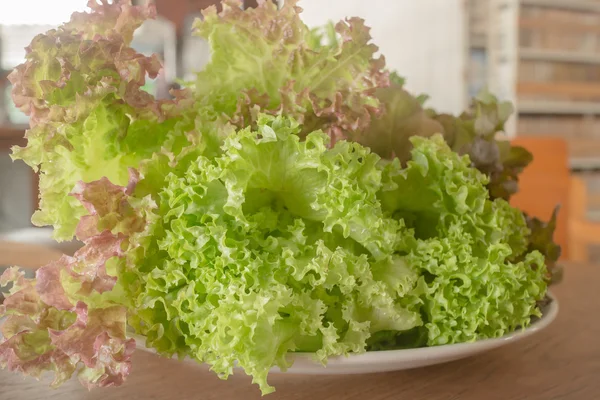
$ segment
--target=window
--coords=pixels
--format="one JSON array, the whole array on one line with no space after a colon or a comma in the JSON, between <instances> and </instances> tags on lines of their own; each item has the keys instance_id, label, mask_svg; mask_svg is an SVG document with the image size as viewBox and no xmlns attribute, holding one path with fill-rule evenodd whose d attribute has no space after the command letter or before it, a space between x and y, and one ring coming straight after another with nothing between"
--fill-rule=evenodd
<instances>
[{"instance_id":1,"label":"window","mask_svg":"<svg viewBox=\"0 0 600 400\"><path fill-rule=\"evenodd\" d=\"M10 2L10 4L0 5L0 25L57 25L68 20L73 11L81 11L86 9L87 0L57 0L53 1L47 0L19 0Z\"/></svg>"},{"instance_id":2,"label":"window","mask_svg":"<svg viewBox=\"0 0 600 400\"><path fill-rule=\"evenodd\" d=\"M0 70L10 70L23 61L25 53L24 48L29 45L33 37L69 20L72 11L81 11L86 8L87 0L62 0L58 1L38 0L21 0L10 2L10 6L6 5L0 7Z\"/></svg>"}]
</instances>

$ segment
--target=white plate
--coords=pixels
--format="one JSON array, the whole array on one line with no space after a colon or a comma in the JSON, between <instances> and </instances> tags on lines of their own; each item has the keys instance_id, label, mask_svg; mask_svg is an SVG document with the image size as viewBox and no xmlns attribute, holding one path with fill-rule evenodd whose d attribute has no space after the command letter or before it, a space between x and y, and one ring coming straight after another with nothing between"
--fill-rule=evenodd
<instances>
[{"instance_id":1,"label":"white plate","mask_svg":"<svg viewBox=\"0 0 600 400\"><path fill-rule=\"evenodd\" d=\"M290 353L294 363L285 373L317 375L322 374L358 374L384 372L416 368L438 364L465 358L516 342L537 333L547 327L557 316L559 307L555 297L549 295L553 301L544 308L542 317L523 330L518 330L500 338L483 340L474 342L413 349L377 351L342 356L330 357L326 367L313 360L312 353ZM138 348L142 350L154 353L153 349L146 349L144 337L134 335ZM187 358L183 362L197 365L197 361ZM282 373L278 368L273 367L271 373Z\"/></svg>"}]
</instances>

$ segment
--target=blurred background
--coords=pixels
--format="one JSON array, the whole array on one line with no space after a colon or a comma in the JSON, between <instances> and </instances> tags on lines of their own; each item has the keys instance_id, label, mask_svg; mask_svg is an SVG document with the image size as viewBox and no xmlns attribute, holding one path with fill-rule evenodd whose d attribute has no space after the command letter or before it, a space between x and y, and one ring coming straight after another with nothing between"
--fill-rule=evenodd
<instances>
[{"instance_id":1,"label":"blurred background","mask_svg":"<svg viewBox=\"0 0 600 400\"><path fill-rule=\"evenodd\" d=\"M522 177L520 193L512 202L529 213L548 220L556 203L562 206L556 236L563 249L563 259L600 262L600 101L600 0L301 0L305 23L315 27L350 16L361 16L371 28L373 39L385 56L389 67L407 79L407 87L411 92L430 94L428 105L443 112L459 113L469 105L469 99L485 87L504 100L512 100L517 110L508 127L504 138L520 143L534 153L535 160ZM28 123L27 117L14 107L10 95L11 86L6 77L15 66L24 61L25 48L36 34L44 32L67 20L72 12L84 10L88 0L21 0L0 3L0 237L31 238L29 219L36 206L37 180L32 170L21 162L12 163L9 156L11 146L24 144L23 136ZM136 33L132 47L143 53L157 53L163 59L164 69L156 79L147 83L147 90L159 97L166 97L176 77L189 78L210 59L210 50L205 40L191 36L191 24L205 6L219 5L219 0L155 0L159 18L146 22ZM256 7L256 0L244 0L243 7Z\"/></svg>"}]
</instances>

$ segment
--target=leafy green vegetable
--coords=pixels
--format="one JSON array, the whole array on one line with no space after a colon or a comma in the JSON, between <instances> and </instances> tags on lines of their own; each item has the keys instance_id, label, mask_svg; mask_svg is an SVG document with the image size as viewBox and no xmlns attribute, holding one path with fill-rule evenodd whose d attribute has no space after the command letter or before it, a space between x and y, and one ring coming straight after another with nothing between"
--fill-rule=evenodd
<instances>
[{"instance_id":1,"label":"leafy green vegetable","mask_svg":"<svg viewBox=\"0 0 600 400\"><path fill-rule=\"evenodd\" d=\"M294 0L279 10L269 1L243 12L234 1L225 1L221 14L210 8L195 29L212 44L212 61L173 101L159 102L143 90L146 75L153 76L159 68L155 58L138 55L129 46L133 31L154 10L129 6L127 1L102 2L89 13L74 14L70 22L34 39L25 63L12 75L15 102L32 117L27 147L15 150L15 155L41 171L41 209L34 217L35 223L54 225L58 239L75 235L86 244L78 253L42 267L31 281L12 268L0 276L0 286L13 285L0 311L6 318L1 327L0 366L34 376L54 370L56 387L75 373L86 387L120 385L129 372L134 341L127 336L127 326L146 337L146 344L164 355L188 356L211 365L215 372L226 379L239 364L265 394L274 390L266 380L272 366L287 369L290 351L312 352L322 364L331 356L372 350L440 345L496 337L530 323L546 293L547 263L556 260L559 251L551 241L554 219L547 225L526 217L505 200L514 192L517 174L529 161L530 153L494 139L510 109L487 95L476 99L473 109L456 118L423 109L426 96L413 97L402 88L402 78L387 71L361 19L352 18L327 31L328 40L302 23Z\"/></svg>"},{"instance_id":2,"label":"leafy green vegetable","mask_svg":"<svg viewBox=\"0 0 600 400\"><path fill-rule=\"evenodd\" d=\"M561 254L561 248L553 240L554 232L556 228L557 216L560 207L556 207L549 221L545 222L537 218L526 215L526 221L531 233L528 240L528 252L537 251L544 255L549 274L549 280L556 281L560 281L562 277L562 273L561 268L556 264Z\"/></svg>"},{"instance_id":3,"label":"leafy green vegetable","mask_svg":"<svg viewBox=\"0 0 600 400\"><path fill-rule=\"evenodd\" d=\"M504 124L512 112L512 105L507 102L500 102L489 93L483 93L474 99L471 109L457 117L446 114L439 114L432 110L423 109L424 96L415 97L402 88L403 80L395 78L397 82L385 88L377 88L376 95L383 107L383 114L376 118L361 132L351 138L373 149L384 158L398 157L403 163L410 159L410 137L415 136L429 137L440 132L452 149L460 154L468 154L474 167L489 176L490 180L488 187L493 198L502 198L508 200L510 196L518 191L518 175L532 160L531 154L524 148L511 145L508 141L496 139L496 134L504 129Z\"/></svg>"},{"instance_id":4,"label":"leafy green vegetable","mask_svg":"<svg viewBox=\"0 0 600 400\"><path fill-rule=\"evenodd\" d=\"M0 287L12 284L9 295L0 306L0 317L5 316L6 320L0 325L0 334L5 338L0 344L0 367L39 378L44 371L52 371L56 374L51 386L55 387L65 382L76 372L82 384L89 388L120 385L129 373L131 365L130 357L135 347L135 340L126 337L127 307L114 299L124 300L113 287L117 279L107 271L107 264L111 258L120 254L120 245L123 239L107 231L85 241L85 246L72 257L64 256L58 261L47 265L36 271L36 279L28 279L16 268L6 270L0 277Z\"/></svg>"},{"instance_id":5,"label":"leafy green vegetable","mask_svg":"<svg viewBox=\"0 0 600 400\"><path fill-rule=\"evenodd\" d=\"M33 215L35 225L53 225L55 238L61 240L72 239L78 219L86 213L77 200L68 195L78 181L91 182L105 176L117 184L127 184L128 168L138 166L140 160L150 157L152 153L159 150L168 137L178 134L173 121L169 119L174 105L158 102L142 89L147 76L154 77L161 67L157 57L145 57L129 47L134 30L147 18L153 15L154 9L116 4L90 2L93 13L75 13L70 22L34 38L27 51L26 62L18 67L9 77L13 85L13 97L16 105L30 117L31 127L26 134L28 141L26 148L13 148L12 159L21 159L40 172L40 210Z\"/></svg>"},{"instance_id":6,"label":"leafy green vegetable","mask_svg":"<svg viewBox=\"0 0 600 400\"><path fill-rule=\"evenodd\" d=\"M296 0L289 0L280 11L274 3L266 2L257 8L242 11L235 1L225 0L222 13L217 14L216 8L212 7L203 12L204 19L196 23L196 33L211 43L211 62L201 71L193 85L194 93L200 104L214 109L217 114L225 114L237 127L244 127L255 121L253 108L276 115L280 113L293 117L303 125L303 135L320 128L336 140L367 126L373 116L379 112L379 103L372 93L374 88L388 85L388 75L383 58L373 58L378 49L371 41L369 30L362 19L351 18L334 26L338 37L335 44L318 45L319 38L300 19ZM336 36L330 31L331 40Z\"/></svg>"},{"instance_id":7,"label":"leafy green vegetable","mask_svg":"<svg viewBox=\"0 0 600 400\"><path fill-rule=\"evenodd\" d=\"M410 159L410 149L411 151L410 137L417 135L425 137L430 137L445 130L439 122L427 115L420 102L398 84L392 84L388 87L376 89L376 95L384 107L384 113L379 117L374 119L364 131L353 137L353 139L364 145L369 147L375 152L384 158L391 159L397 156L403 163Z\"/></svg>"},{"instance_id":8,"label":"leafy green vegetable","mask_svg":"<svg viewBox=\"0 0 600 400\"><path fill-rule=\"evenodd\" d=\"M116 281L101 268L85 286L53 285L51 306L70 310L71 299L95 291L102 293L100 305L129 306L128 324L147 337L147 344L164 354L187 355L212 365L212 369L226 379L236 363L245 369L266 394L272 390L266 380L270 366L288 367L288 351L312 351L323 363L330 356L389 345L390 340L420 340L426 334L428 346L499 336L529 322L530 316L539 315L536 303L545 293L543 256L535 250L519 262L509 261L524 254L529 232L522 214L502 199L490 200L486 189L487 177L470 166L470 160L453 152L438 134L430 139L414 138L413 158L404 169L397 160L384 162L360 144L341 141L328 150L328 136L316 131L300 141L300 125L286 118L259 116L257 131L247 128L227 137L219 156L209 158L196 151L184 152L170 161L167 154L158 154L142 165L139 183L134 175L128 188L115 186L106 179L80 186L74 194L91 213L80 222L78 233L89 242L105 236L125 245L124 256L112 270L120 286L104 294ZM101 267L91 253L88 262Z\"/></svg>"},{"instance_id":9,"label":"leafy green vegetable","mask_svg":"<svg viewBox=\"0 0 600 400\"><path fill-rule=\"evenodd\" d=\"M439 114L430 109L423 109L423 96L415 97L402 88L403 80L396 75L393 79L399 83L392 83L389 87L377 89L376 94L383 107L383 113L374 119L366 129L351 138L367 146L384 158L389 159L396 157L404 164L411 159L411 145L410 140L411 136L430 137L440 132L448 144L456 153L469 155L472 166L486 175L489 179L487 186L492 199L508 199L518 191L518 176L532 160L532 155L523 147L511 145L509 141L496 139L498 132L503 130L506 121L512 112L512 104L505 102L501 102L489 93L482 93L473 100L472 107L458 117L446 114ZM543 239L538 239L538 233L534 233L529 237L533 242L528 245L529 250L539 250L545 255L550 277L557 269L555 265L560 253L560 247L553 242L553 236L555 225L551 222L545 224L541 221L531 221L533 232L543 229Z\"/></svg>"},{"instance_id":10,"label":"leafy green vegetable","mask_svg":"<svg viewBox=\"0 0 600 400\"><path fill-rule=\"evenodd\" d=\"M504 130L504 125L514 110L509 102L500 102L491 94L483 92L473 100L472 108L457 118L446 115L433 116L445 126L444 134L448 142L453 149L461 154L469 154L473 166L490 177L488 188L492 197L508 200L512 195L518 191L518 176L522 171L532 160L532 155L523 147L511 145L508 140L496 140L497 132Z\"/></svg>"},{"instance_id":11,"label":"leafy green vegetable","mask_svg":"<svg viewBox=\"0 0 600 400\"><path fill-rule=\"evenodd\" d=\"M447 146L439 134L430 139L413 137L412 159L404 170L397 170L397 159L384 170L384 189L380 194L383 210L404 219L414 231L416 242L403 240L397 248L400 253L408 254L403 259L404 263L413 267L421 278L412 292L419 299L411 301L419 305L428 334L427 345L439 345L500 336L528 323L531 315L540 315L535 302L544 296L546 288L544 258L537 250L526 254L529 231L522 213L502 199L490 200L485 186L487 177L471 167L469 157L461 157ZM511 260L521 256L523 261L515 262Z\"/></svg>"},{"instance_id":12,"label":"leafy green vegetable","mask_svg":"<svg viewBox=\"0 0 600 400\"><path fill-rule=\"evenodd\" d=\"M157 206L152 211L152 222L138 240L132 240L131 245L143 248L144 253L130 260L127 269L137 312L130 321L136 329L148 337L148 344L165 353L184 353L210 364L215 372L227 378L236 362L252 375L265 394L272 389L266 384L266 375L272 364L286 369L285 354L289 351L316 351L317 357L324 362L329 355L364 351L366 339L374 332L384 329L405 330L420 324L419 314L407 310L397 302L418 277L405 266L396 265L393 250L396 237L403 229L402 222L383 218L377 199L382 172L376 167L379 158L357 144L342 142L327 150L328 136L318 132L309 134L304 142L299 140L300 125L286 119L265 117L258 119L258 130L243 129L226 140L221 157L211 159L201 156L188 162L180 159L177 172L167 167L158 181L149 184L162 188L153 196ZM378 272L395 268L395 280L388 282L377 279ZM145 168L161 169L159 157ZM148 179L158 179L157 174L141 180Z\"/></svg>"}]
</instances>

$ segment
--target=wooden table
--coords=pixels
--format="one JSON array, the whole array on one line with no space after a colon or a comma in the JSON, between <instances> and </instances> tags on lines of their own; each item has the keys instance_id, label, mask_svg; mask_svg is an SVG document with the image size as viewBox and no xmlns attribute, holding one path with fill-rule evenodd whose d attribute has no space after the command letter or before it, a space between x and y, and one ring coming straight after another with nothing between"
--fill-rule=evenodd
<instances>
[{"instance_id":1,"label":"wooden table","mask_svg":"<svg viewBox=\"0 0 600 400\"><path fill-rule=\"evenodd\" d=\"M346 376L313 376L271 375L269 382L277 388L276 393L266 396L267 400L288 399L319 399L378 400L386 399L427 400L562 400L600 400L600 297L597 293L600 281L600 266L566 265L564 281L553 290L559 299L560 311L556 321L543 332L522 341L473 358L422 369L379 374ZM0 400L111 400L124 399L197 400L260 399L258 388L251 384L250 378L240 373L223 382L205 367L185 365L175 360L167 360L138 350L134 356L134 368L127 382L120 388L97 389L89 392L74 379L56 390L48 389L49 377L40 382L5 371L0 371Z\"/></svg>"},{"instance_id":2,"label":"wooden table","mask_svg":"<svg viewBox=\"0 0 600 400\"><path fill-rule=\"evenodd\" d=\"M0 266L8 266L17 265L20 267L30 269L35 269L52 261L56 261L62 256L61 252L46 246L28 243L20 243L0 240Z\"/></svg>"}]
</instances>

